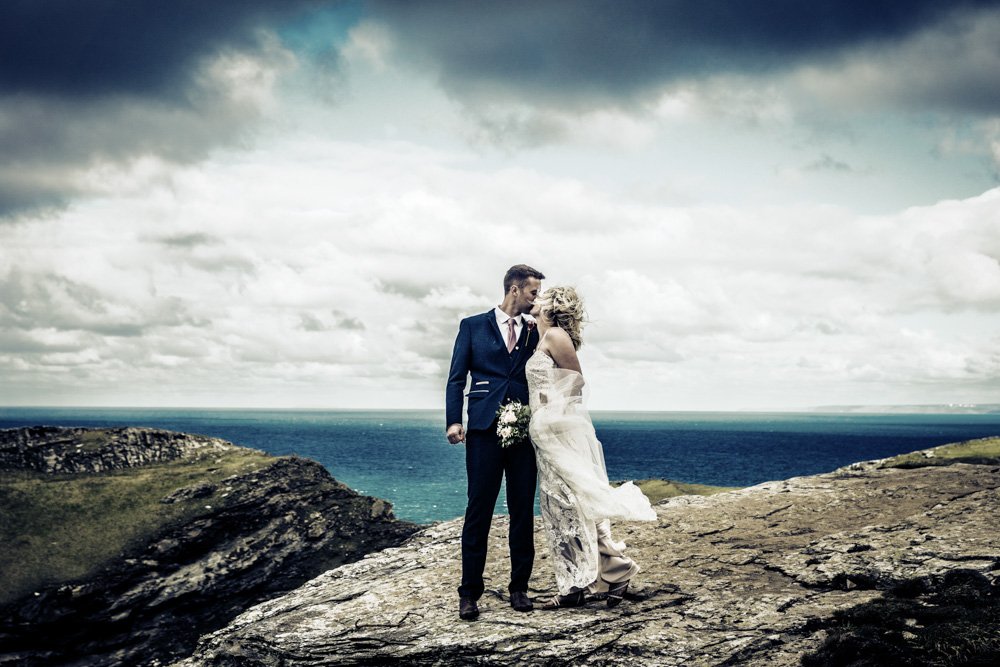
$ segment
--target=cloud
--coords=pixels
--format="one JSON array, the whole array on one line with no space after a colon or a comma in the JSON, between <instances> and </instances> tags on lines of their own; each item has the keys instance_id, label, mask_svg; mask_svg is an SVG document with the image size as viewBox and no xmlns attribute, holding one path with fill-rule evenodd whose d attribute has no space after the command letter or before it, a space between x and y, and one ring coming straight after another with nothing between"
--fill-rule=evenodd
<instances>
[{"instance_id":1,"label":"cloud","mask_svg":"<svg viewBox=\"0 0 1000 667\"><path fill-rule=\"evenodd\" d=\"M190 163L206 158L215 148L245 141L250 125L261 118L278 70L287 66L287 57L278 50L257 56L231 54L209 64L189 98L170 105L154 99L130 97L103 97L74 100L19 96L0 99L0 148L6 159L0 170L0 216L61 206L82 195L107 194L106 181L98 176L138 164L155 165L146 176L151 179L168 178L170 165Z\"/></svg>"},{"instance_id":2,"label":"cloud","mask_svg":"<svg viewBox=\"0 0 1000 667\"><path fill-rule=\"evenodd\" d=\"M340 329L361 331L366 328L364 322L358 318L347 316L339 310L333 310L328 313L317 314L310 312L304 312L300 314L300 328L305 331L314 332L330 331Z\"/></svg>"},{"instance_id":3,"label":"cloud","mask_svg":"<svg viewBox=\"0 0 1000 667\"><path fill-rule=\"evenodd\" d=\"M160 178L171 164L186 164L205 159L215 148L245 143L253 127L273 105L273 91L280 73L290 71L297 61L268 28L318 3L254 1L243 3L158 2L139 0L127 3L5 3L0 10L0 150L5 162L0 168L0 219L49 213L80 197L107 193L94 174L111 169L130 169L135 162L160 162Z\"/></svg>"},{"instance_id":4,"label":"cloud","mask_svg":"<svg viewBox=\"0 0 1000 667\"><path fill-rule=\"evenodd\" d=\"M189 249L203 246L216 245L222 242L222 240L211 235L201 232L192 232L160 237L157 241L167 246Z\"/></svg>"},{"instance_id":5,"label":"cloud","mask_svg":"<svg viewBox=\"0 0 1000 667\"><path fill-rule=\"evenodd\" d=\"M362 32L378 34L378 66L434 79L463 115L462 136L477 148L498 148L507 155L524 155L527 149L568 145L630 155L659 142L686 143L692 134L708 142L731 132L772 134L771 145L792 150L807 144L813 155L827 154L861 174L874 174L879 166L856 154L903 131L955 162L979 160L976 187L960 191L967 196L997 182L996 132L969 127L1000 117L1000 54L994 36L1000 28L1000 2L819 3L769 2L747 3L617 3L583 0L570 12L556 2L468 3L372 3ZM801 169L807 163L802 155L764 167L790 176L800 188L823 171ZM948 150L946 126L964 134L961 153ZM973 172L968 167L939 179L954 181Z\"/></svg>"},{"instance_id":6,"label":"cloud","mask_svg":"<svg viewBox=\"0 0 1000 667\"><path fill-rule=\"evenodd\" d=\"M144 303L132 303L105 293L90 285L69 279L53 270L34 270L16 267L0 278L0 326L21 331L45 331L82 332L114 337L140 337L151 327L189 325L198 323L186 313L184 305L176 298Z\"/></svg>"},{"instance_id":7,"label":"cloud","mask_svg":"<svg viewBox=\"0 0 1000 667\"><path fill-rule=\"evenodd\" d=\"M637 150L649 144L656 134L655 126L646 119L616 110L601 109L580 113L569 113L551 109L541 109L526 105L497 105L485 105L468 111L468 128L465 133L471 144L499 147L511 151L554 143L572 143L579 146L609 149L628 152Z\"/></svg>"},{"instance_id":8,"label":"cloud","mask_svg":"<svg viewBox=\"0 0 1000 667\"><path fill-rule=\"evenodd\" d=\"M546 107L577 108L631 106L653 100L670 84L722 74L762 75L812 63L818 65L857 49L890 49L913 34L948 21L957 12L996 7L993 1L938 2L924 1L901 3L885 0L867 3L771 1L751 3L734 3L721 0L698 2L621 3L602 0L576 1L570 11L564 3L524 1L501 3L469 3L458 0L427 3L372 2L374 16L392 31L398 50L419 65L437 70L443 87L465 101L511 99Z\"/></svg>"},{"instance_id":9,"label":"cloud","mask_svg":"<svg viewBox=\"0 0 1000 667\"><path fill-rule=\"evenodd\" d=\"M1000 27L1000 13L995 6L975 11L955 12L942 16L940 21L922 26L889 45L878 43L863 43L856 48L820 62L798 63L790 73L790 84L804 99L813 98L816 107L838 112L891 107L906 109L917 108L936 111L969 113L986 118L1000 114L1000 83L995 75L1000 65L1000 48L995 37Z\"/></svg>"},{"instance_id":10,"label":"cloud","mask_svg":"<svg viewBox=\"0 0 1000 667\"><path fill-rule=\"evenodd\" d=\"M850 173L855 170L847 163L836 159L824 153L820 158L808 164L803 168L805 171L820 172Z\"/></svg>"},{"instance_id":11,"label":"cloud","mask_svg":"<svg viewBox=\"0 0 1000 667\"><path fill-rule=\"evenodd\" d=\"M162 100L172 106L191 89L197 87L197 79L205 64L228 52L250 52L260 50L259 32L321 3L310 0L249 0L237 3L206 3L195 0L177 0L165 4L156 0L100 1L87 3L42 1L4 3L0 13L0 95L10 94L79 99L125 96Z\"/></svg>"},{"instance_id":12,"label":"cloud","mask_svg":"<svg viewBox=\"0 0 1000 667\"><path fill-rule=\"evenodd\" d=\"M300 328L306 331L323 331L327 329L327 326L316 316L310 313L302 313L300 316Z\"/></svg>"},{"instance_id":13,"label":"cloud","mask_svg":"<svg viewBox=\"0 0 1000 667\"><path fill-rule=\"evenodd\" d=\"M349 31L347 40L339 52L348 62L368 64L377 71L384 71L388 66L388 61L393 48L393 43L391 37L383 26L370 22L362 22Z\"/></svg>"},{"instance_id":14,"label":"cloud","mask_svg":"<svg viewBox=\"0 0 1000 667\"><path fill-rule=\"evenodd\" d=\"M259 155L186 167L165 182L116 198L111 216L106 202L87 202L50 220L0 228L8 270L0 281L0 373L17 387L32 386L36 403L74 387L115 403L116 387L142 387L138 401L167 404L437 407L459 320L499 301L501 275L510 264L525 262L547 273L546 285L574 283L586 299L590 317L581 354L597 408L712 408L901 401L914 395L968 398L982 392L997 364L995 318L1000 308L1000 191L875 217L817 205L736 208L724 205L679 207L621 199L584 182L521 168L466 169L455 155L398 143L359 145L331 140L259 148ZM0 393L7 402L30 399ZM119 220L132 221L123 236Z\"/></svg>"},{"instance_id":15,"label":"cloud","mask_svg":"<svg viewBox=\"0 0 1000 667\"><path fill-rule=\"evenodd\" d=\"M972 398L997 383L995 316L1000 306L1000 195L983 175L1000 155L996 105L999 15L994 2L730 3L509 2L229 3L179 3L6 3L0 14L0 197L0 238L0 400L205 405L437 407L459 318L494 306L505 267L522 261L582 290L591 314L582 358L598 407L717 408L933 397Z\"/></svg>"}]
</instances>

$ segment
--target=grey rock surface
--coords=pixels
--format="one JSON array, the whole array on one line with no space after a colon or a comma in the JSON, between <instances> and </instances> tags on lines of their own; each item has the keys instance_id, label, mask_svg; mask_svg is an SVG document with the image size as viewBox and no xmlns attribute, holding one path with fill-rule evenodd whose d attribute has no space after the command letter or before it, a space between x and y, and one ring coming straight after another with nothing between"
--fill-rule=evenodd
<instances>
[{"instance_id":1,"label":"grey rock surface","mask_svg":"<svg viewBox=\"0 0 1000 667\"><path fill-rule=\"evenodd\" d=\"M1000 468L962 464L937 468L897 469L868 464L849 467L828 474L790 479L712 496L682 496L657 505L658 522L617 524L615 537L627 541L629 554L643 566L625 603L611 611L597 598L583 608L517 613L507 603L506 517L494 518L480 621L462 622L457 615L461 519L422 529L406 543L324 573L293 592L249 609L226 627L202 638L195 653L176 667L429 664L538 665L799 665L802 655L815 650L825 638L824 623L834 612L876 599L884 588L917 577L934 578L957 568L979 571L995 582L1000 573ZM536 524L536 566L529 593L538 600L556 592L541 528Z\"/></svg>"},{"instance_id":2,"label":"grey rock surface","mask_svg":"<svg viewBox=\"0 0 1000 667\"><path fill-rule=\"evenodd\" d=\"M197 435L183 434L157 429L129 427L110 429L38 426L34 427L0 430L0 470L28 470L50 473L100 473L222 452L236 448L233 444L220 439Z\"/></svg>"}]
</instances>

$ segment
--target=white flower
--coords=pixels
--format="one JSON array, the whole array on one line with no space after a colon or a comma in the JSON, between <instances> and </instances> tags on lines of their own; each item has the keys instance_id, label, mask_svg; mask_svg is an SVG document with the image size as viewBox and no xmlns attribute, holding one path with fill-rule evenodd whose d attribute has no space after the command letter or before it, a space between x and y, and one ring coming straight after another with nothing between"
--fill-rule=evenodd
<instances>
[{"instance_id":1,"label":"white flower","mask_svg":"<svg viewBox=\"0 0 1000 667\"><path fill-rule=\"evenodd\" d=\"M498 424L496 432L499 438L499 444L503 447L507 447L521 443L527 439L527 431L531 412L527 406L516 400L501 406L497 411Z\"/></svg>"}]
</instances>

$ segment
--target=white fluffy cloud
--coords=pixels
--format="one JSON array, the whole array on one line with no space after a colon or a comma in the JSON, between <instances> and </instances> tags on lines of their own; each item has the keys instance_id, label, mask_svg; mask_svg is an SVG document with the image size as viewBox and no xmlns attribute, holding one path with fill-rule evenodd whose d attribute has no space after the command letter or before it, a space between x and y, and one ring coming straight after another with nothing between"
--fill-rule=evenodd
<instances>
[{"instance_id":1,"label":"white fluffy cloud","mask_svg":"<svg viewBox=\"0 0 1000 667\"><path fill-rule=\"evenodd\" d=\"M1000 306L1000 191L872 218L829 207L672 207L621 200L586 183L521 168L471 171L460 166L462 156L400 143L362 145L331 141L279 145L176 172L167 183L80 205L56 218L0 228L6 263L0 279L0 367L6 379L1 399L9 404L93 400L100 403L421 407L437 407L459 317L489 308L499 300L501 274L511 263L528 262L548 274L547 284L575 283L587 299L591 319L583 353L596 407L653 409L796 406L831 403L874 403L975 399L998 374L996 319Z\"/></svg>"}]
</instances>

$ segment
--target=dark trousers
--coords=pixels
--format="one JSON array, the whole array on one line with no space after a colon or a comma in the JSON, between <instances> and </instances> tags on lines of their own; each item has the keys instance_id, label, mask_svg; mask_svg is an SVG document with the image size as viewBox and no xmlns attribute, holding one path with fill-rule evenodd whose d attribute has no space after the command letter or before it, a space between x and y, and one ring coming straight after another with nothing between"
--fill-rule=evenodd
<instances>
[{"instance_id":1,"label":"dark trousers","mask_svg":"<svg viewBox=\"0 0 1000 667\"><path fill-rule=\"evenodd\" d=\"M510 520L509 543L511 566L511 580L507 590L527 592L534 559L533 515L537 473L533 446L527 441L515 446L504 448L499 445L495 423L487 430L469 430L466 435L466 464L468 480L468 502L462 536L462 580L458 591L460 596L479 599L484 590L483 574L485 566L490 525L502 480L506 474L506 494Z\"/></svg>"}]
</instances>

